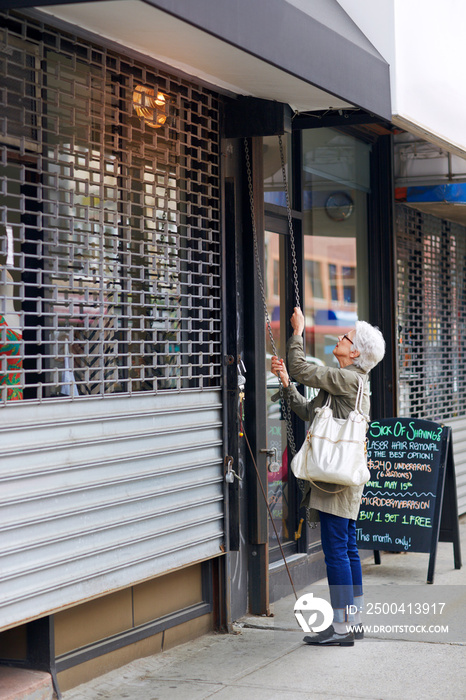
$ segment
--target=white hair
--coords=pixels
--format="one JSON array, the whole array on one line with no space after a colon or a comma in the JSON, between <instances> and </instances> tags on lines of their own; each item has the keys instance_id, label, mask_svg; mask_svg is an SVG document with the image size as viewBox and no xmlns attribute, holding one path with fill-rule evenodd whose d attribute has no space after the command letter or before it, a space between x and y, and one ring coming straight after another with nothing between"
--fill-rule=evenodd
<instances>
[{"instance_id":1,"label":"white hair","mask_svg":"<svg viewBox=\"0 0 466 700\"><path fill-rule=\"evenodd\" d=\"M383 358L385 354L385 341L381 332L378 328L364 321L357 321L355 327L356 331L353 340L353 349L359 351L359 356L354 359L354 365L362 369L363 371L368 372L376 366Z\"/></svg>"}]
</instances>

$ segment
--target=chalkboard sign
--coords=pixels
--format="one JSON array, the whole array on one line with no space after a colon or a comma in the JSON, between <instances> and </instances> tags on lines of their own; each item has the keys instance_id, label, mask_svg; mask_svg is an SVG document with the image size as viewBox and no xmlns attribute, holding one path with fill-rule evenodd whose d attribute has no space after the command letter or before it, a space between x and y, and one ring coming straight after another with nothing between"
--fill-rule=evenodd
<instances>
[{"instance_id":1,"label":"chalkboard sign","mask_svg":"<svg viewBox=\"0 0 466 700\"><path fill-rule=\"evenodd\" d=\"M358 546L363 549L398 551L432 552L433 541L437 542L442 501L446 458L450 435L450 429L433 422L410 418L391 418L370 423L368 432L367 455L371 478L366 485L362 496L357 528Z\"/></svg>"}]
</instances>

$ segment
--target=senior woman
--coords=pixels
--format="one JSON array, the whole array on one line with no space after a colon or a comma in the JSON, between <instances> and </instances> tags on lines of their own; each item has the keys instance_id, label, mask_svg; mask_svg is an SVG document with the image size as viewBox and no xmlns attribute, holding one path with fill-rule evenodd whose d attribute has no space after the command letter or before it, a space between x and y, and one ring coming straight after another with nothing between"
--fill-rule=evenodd
<instances>
[{"instance_id":1,"label":"senior woman","mask_svg":"<svg viewBox=\"0 0 466 700\"><path fill-rule=\"evenodd\" d=\"M334 612L333 624L321 633L303 638L307 644L324 646L329 645L352 646L355 638L363 638L360 615L363 607L362 573L356 538L356 526L363 486L349 487L317 482L312 487L308 485L302 504L311 510L311 519L320 520L322 548L324 553L332 607ZM368 372L381 361L385 353L385 342L379 329L363 321L356 322L355 328L339 337L333 353L339 364L339 368L318 366L307 362L303 350L304 318L301 309L295 307L291 322L294 332L287 345L288 361L291 376L300 383L320 389L315 399L309 402L301 395L291 383L283 360L272 357L272 372L279 376L294 412L305 421L312 421L315 409L322 406L331 393L333 414L337 418L346 418L354 408L359 385L358 377L362 377L364 387L362 410L368 416L370 408L368 381Z\"/></svg>"}]
</instances>

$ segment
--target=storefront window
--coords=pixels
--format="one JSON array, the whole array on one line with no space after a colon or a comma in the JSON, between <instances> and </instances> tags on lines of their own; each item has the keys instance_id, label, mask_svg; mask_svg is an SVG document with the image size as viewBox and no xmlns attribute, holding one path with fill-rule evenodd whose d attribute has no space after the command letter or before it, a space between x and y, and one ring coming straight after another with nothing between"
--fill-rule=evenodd
<instances>
[{"instance_id":1,"label":"storefront window","mask_svg":"<svg viewBox=\"0 0 466 700\"><path fill-rule=\"evenodd\" d=\"M10 60L0 62L5 88L0 106L2 120L0 177L5 195L0 212L3 318L9 318L16 337L15 391L3 389L2 399L39 399L221 386L221 331L218 107L215 95L136 62L50 30L46 42L22 39L16 35L17 23L4 30L4 42L11 47ZM13 376L2 359L0 382Z\"/></svg>"},{"instance_id":2,"label":"storefront window","mask_svg":"<svg viewBox=\"0 0 466 700\"><path fill-rule=\"evenodd\" d=\"M305 290L306 350L309 360L332 366L336 363L332 353L338 335L343 334L353 327L357 319L367 319L369 301L368 296L367 223L366 201L370 188L369 170L370 146L336 130L323 128L303 131L303 211Z\"/></svg>"}]
</instances>

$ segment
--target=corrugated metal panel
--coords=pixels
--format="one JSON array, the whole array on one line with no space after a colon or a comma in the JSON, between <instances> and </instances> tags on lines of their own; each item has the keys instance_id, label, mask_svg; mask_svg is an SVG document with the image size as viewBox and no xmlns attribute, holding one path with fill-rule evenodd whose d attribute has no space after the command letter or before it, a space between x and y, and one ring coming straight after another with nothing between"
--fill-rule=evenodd
<instances>
[{"instance_id":1,"label":"corrugated metal panel","mask_svg":"<svg viewBox=\"0 0 466 700\"><path fill-rule=\"evenodd\" d=\"M82 401L50 401L39 406L32 404L11 404L1 410L2 458L0 468L0 501L2 528L0 547L0 629L15 624L218 554L223 540L223 484L221 391L164 393Z\"/></svg>"},{"instance_id":2,"label":"corrugated metal panel","mask_svg":"<svg viewBox=\"0 0 466 700\"><path fill-rule=\"evenodd\" d=\"M463 417L455 419L451 419L446 422L452 429L453 448L456 473L456 479L458 503L458 509L459 515L466 513L466 417Z\"/></svg>"}]
</instances>

